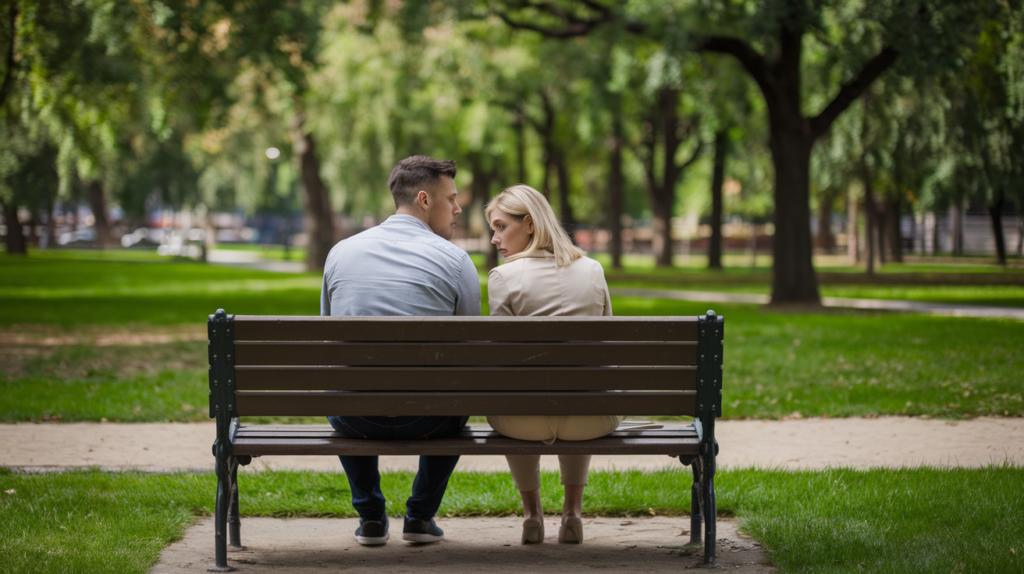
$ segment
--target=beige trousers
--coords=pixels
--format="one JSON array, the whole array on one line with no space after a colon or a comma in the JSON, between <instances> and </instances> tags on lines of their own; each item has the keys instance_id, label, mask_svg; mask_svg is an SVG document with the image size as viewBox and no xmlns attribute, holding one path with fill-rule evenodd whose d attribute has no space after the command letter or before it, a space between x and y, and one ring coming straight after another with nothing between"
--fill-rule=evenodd
<instances>
[{"instance_id":1,"label":"beige trousers","mask_svg":"<svg viewBox=\"0 0 1024 574\"><path fill-rule=\"evenodd\" d=\"M589 440L609 434L618 426L625 417L621 416L490 416L486 419L495 431L505 436L520 440L537 440L551 445L555 440L577 441ZM526 492L537 490L540 486L540 455L506 455L514 483L519 491ZM561 485L587 485L591 455L558 455L561 475Z\"/></svg>"}]
</instances>

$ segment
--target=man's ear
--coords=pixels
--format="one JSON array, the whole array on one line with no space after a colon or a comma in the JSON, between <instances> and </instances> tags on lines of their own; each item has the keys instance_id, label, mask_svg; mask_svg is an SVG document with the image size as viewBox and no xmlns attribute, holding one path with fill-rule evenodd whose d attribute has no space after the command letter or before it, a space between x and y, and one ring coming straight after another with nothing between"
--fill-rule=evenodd
<instances>
[{"instance_id":1,"label":"man's ear","mask_svg":"<svg viewBox=\"0 0 1024 574\"><path fill-rule=\"evenodd\" d=\"M422 210L427 211L431 200L430 193L424 190L419 190L417 193L415 200L416 205L418 205Z\"/></svg>"},{"instance_id":2,"label":"man's ear","mask_svg":"<svg viewBox=\"0 0 1024 574\"><path fill-rule=\"evenodd\" d=\"M527 233L532 235L534 232L534 223L530 214L525 214L523 222L526 227Z\"/></svg>"}]
</instances>

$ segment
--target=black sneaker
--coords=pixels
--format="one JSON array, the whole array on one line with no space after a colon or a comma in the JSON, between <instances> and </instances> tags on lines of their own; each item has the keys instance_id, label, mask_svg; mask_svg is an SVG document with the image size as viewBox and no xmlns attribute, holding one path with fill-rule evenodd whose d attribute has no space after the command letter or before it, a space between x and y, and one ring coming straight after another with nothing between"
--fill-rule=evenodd
<instances>
[{"instance_id":1,"label":"black sneaker","mask_svg":"<svg viewBox=\"0 0 1024 574\"><path fill-rule=\"evenodd\" d=\"M440 541L444 539L444 531L435 525L433 518L427 521L411 518L407 516L405 518L402 536L403 540L420 543L430 543Z\"/></svg>"},{"instance_id":2,"label":"black sneaker","mask_svg":"<svg viewBox=\"0 0 1024 574\"><path fill-rule=\"evenodd\" d=\"M358 543L365 546L373 546L385 544L389 537L388 529L389 525L387 516L385 515L382 521L361 520L360 525L355 532L355 538Z\"/></svg>"}]
</instances>

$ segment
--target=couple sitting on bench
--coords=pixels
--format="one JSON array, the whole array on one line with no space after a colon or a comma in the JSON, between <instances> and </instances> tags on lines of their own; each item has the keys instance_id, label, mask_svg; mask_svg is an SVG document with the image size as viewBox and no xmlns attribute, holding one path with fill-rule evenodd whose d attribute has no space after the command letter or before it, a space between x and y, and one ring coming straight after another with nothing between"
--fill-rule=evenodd
<instances>
[{"instance_id":1,"label":"couple sitting on bench","mask_svg":"<svg viewBox=\"0 0 1024 574\"><path fill-rule=\"evenodd\" d=\"M337 243L326 260L321 298L321 316L443 316L480 314L480 287L476 269L465 251L450 243L460 212L455 184L456 162L415 155L396 164L388 181L398 211L380 225ZM507 264L491 270L488 285L490 314L496 316L612 315L611 303L602 267L572 244L543 195L524 184L507 188L486 207L486 218L494 234L492 239ZM433 521L459 456L421 456L403 527L403 540L426 543L442 540L445 534ZM487 419L496 432L511 438L552 443L557 439L574 441L594 439L612 432L624 418L618 416L492 416ZM339 456L351 487L353 505L361 518L354 538L362 545L381 545L389 539L389 527L376 456ZM469 417L343 417L328 417L332 427L349 438L399 440L439 438L459 433ZM539 454L506 457L524 504L522 543L541 543L545 537L539 478ZM590 461L590 455L558 455L565 496L559 542L582 543L581 507Z\"/></svg>"}]
</instances>

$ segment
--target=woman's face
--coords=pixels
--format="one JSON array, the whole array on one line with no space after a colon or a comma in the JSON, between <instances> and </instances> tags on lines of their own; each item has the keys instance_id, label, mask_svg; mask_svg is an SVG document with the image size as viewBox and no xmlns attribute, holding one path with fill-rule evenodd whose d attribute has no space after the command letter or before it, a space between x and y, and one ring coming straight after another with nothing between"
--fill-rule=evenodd
<instances>
[{"instance_id":1,"label":"woman's face","mask_svg":"<svg viewBox=\"0 0 1024 574\"><path fill-rule=\"evenodd\" d=\"M523 251L528 245L534 230L532 219L528 214L522 218L510 215L496 207L490 214L489 224L493 234L492 243L496 245L500 254L505 258Z\"/></svg>"}]
</instances>

